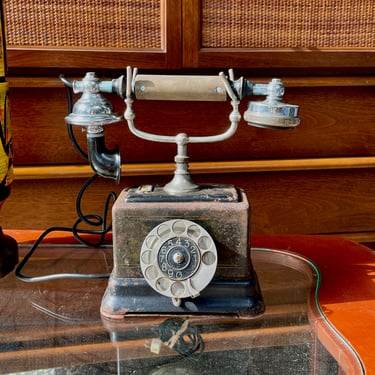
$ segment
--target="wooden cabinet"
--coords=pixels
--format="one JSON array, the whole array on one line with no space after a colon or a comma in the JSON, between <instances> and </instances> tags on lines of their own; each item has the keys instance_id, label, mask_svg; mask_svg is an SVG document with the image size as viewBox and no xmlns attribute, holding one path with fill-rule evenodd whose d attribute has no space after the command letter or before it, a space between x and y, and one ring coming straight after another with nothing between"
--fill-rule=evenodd
<instances>
[{"instance_id":1,"label":"wooden cabinet","mask_svg":"<svg viewBox=\"0 0 375 375\"><path fill-rule=\"evenodd\" d=\"M2 227L44 229L52 225L70 226L75 219L75 199L81 185L92 173L87 161L75 152L69 140L64 122L67 106L65 89L57 77L61 73L80 79L85 71L92 70L108 80L124 73L125 65L137 66L141 72L173 74L217 74L221 69L235 68L235 73L257 82L266 82L275 75L282 78L286 88L285 101L300 105L301 125L291 132L275 131L254 128L241 121L237 133L223 144L200 146L192 144L188 146L192 172L197 182L218 182L233 183L245 189L252 205L253 233L293 233L338 234L355 239L375 241L375 128L374 94L375 87L374 2L369 0L343 0L339 2L324 2L325 9L317 15L318 0L280 1L167 0L137 1L29 1L20 10L15 0L5 0L9 39L7 49L15 158L15 181L12 193L2 210ZM166 145L140 140L131 134L125 122L105 127L107 148L120 147L123 163L121 184L116 186L112 180L100 180L86 198L84 207L91 213L101 210L105 194L113 188L117 193L125 186L143 183L167 183L173 171L174 145ZM137 124L143 129L157 133L175 134L181 131L206 135L227 128L230 103L153 102L136 101ZM64 19L65 25L59 24L51 42L42 32L41 22L47 22L38 7L46 8L50 13L48 21ZM27 27L23 34L24 42L17 42L16 27L11 20L27 25L31 16L39 35L28 35ZM109 98L118 112L125 110L122 99L113 95ZM77 138L84 147L86 139L76 127ZM104 28L105 35L94 35L94 30ZM239 111L243 114L247 104L244 99ZM114 36L123 32L125 36L114 40ZM112 19L103 26L103 19Z\"/></svg>"},{"instance_id":2,"label":"wooden cabinet","mask_svg":"<svg viewBox=\"0 0 375 375\"><path fill-rule=\"evenodd\" d=\"M240 68L292 74L304 72L326 73L351 72L356 74L374 72L375 58L374 22L375 4L370 0L346 0L323 3L319 0L254 0L250 1L206 0L144 0L140 1L124 0L45 1L29 0L20 7L18 0L4 0L5 14L7 21L8 63L10 73L25 74L43 74L58 72L62 69L74 71L89 69L104 71L110 69L122 70L128 65L137 66L142 69L209 68Z\"/></svg>"},{"instance_id":3,"label":"wooden cabinet","mask_svg":"<svg viewBox=\"0 0 375 375\"><path fill-rule=\"evenodd\" d=\"M336 74L340 71L374 71L375 61L375 25L372 17L375 12L375 3L370 0L346 0L326 2L319 0L276 0L264 1L260 0L244 1L210 0L183 0L183 66L206 68L230 66L236 68L259 69L294 73L299 70L309 74L324 69Z\"/></svg>"},{"instance_id":4,"label":"wooden cabinet","mask_svg":"<svg viewBox=\"0 0 375 375\"><path fill-rule=\"evenodd\" d=\"M103 70L108 69L123 69L128 65L142 66L144 68L175 68L180 67L181 1L151 0L134 1L130 0L111 0L107 1L89 0L78 1L73 0L61 1L52 0L46 1L30 0L21 4L16 0L4 0L4 10L7 23L8 65L9 73L30 74L55 74L62 71L73 71L89 69Z\"/></svg>"}]
</instances>

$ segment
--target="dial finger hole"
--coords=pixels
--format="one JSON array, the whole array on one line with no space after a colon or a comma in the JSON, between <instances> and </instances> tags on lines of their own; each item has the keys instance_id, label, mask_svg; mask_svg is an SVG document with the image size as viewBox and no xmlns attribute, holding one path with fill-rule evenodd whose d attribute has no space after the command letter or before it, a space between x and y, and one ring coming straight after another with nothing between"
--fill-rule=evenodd
<instances>
[{"instance_id":1,"label":"dial finger hole","mask_svg":"<svg viewBox=\"0 0 375 375\"><path fill-rule=\"evenodd\" d=\"M158 275L158 271L156 267L154 266L149 266L145 271L145 275L147 280L152 280L156 279Z\"/></svg>"},{"instance_id":2,"label":"dial finger hole","mask_svg":"<svg viewBox=\"0 0 375 375\"><path fill-rule=\"evenodd\" d=\"M202 262L206 265L210 266L214 264L215 264L216 260L216 256L213 252L209 251L205 253L204 253L202 257Z\"/></svg>"},{"instance_id":3,"label":"dial finger hole","mask_svg":"<svg viewBox=\"0 0 375 375\"><path fill-rule=\"evenodd\" d=\"M195 238L195 239L199 237L201 233L201 228L196 225L192 225L188 228L187 232L190 237Z\"/></svg>"},{"instance_id":4,"label":"dial finger hole","mask_svg":"<svg viewBox=\"0 0 375 375\"><path fill-rule=\"evenodd\" d=\"M155 285L156 289L160 292L166 292L164 291L168 290L170 283L169 279L164 277L162 277L157 280Z\"/></svg>"},{"instance_id":5,"label":"dial finger hole","mask_svg":"<svg viewBox=\"0 0 375 375\"><path fill-rule=\"evenodd\" d=\"M184 293L185 289L184 285L180 282L174 282L171 286L170 290L171 290L172 295L177 298L182 296Z\"/></svg>"},{"instance_id":6,"label":"dial finger hole","mask_svg":"<svg viewBox=\"0 0 375 375\"><path fill-rule=\"evenodd\" d=\"M186 231L186 226L184 222L182 221L175 221L172 226L172 229L174 233L179 234L184 233L185 229Z\"/></svg>"},{"instance_id":7,"label":"dial finger hole","mask_svg":"<svg viewBox=\"0 0 375 375\"><path fill-rule=\"evenodd\" d=\"M212 240L207 236L202 236L198 241L198 246L203 250L207 250L211 247L212 243Z\"/></svg>"},{"instance_id":8,"label":"dial finger hole","mask_svg":"<svg viewBox=\"0 0 375 375\"><path fill-rule=\"evenodd\" d=\"M207 280L201 278L197 279L195 278L193 278L189 280L189 293L193 298L199 295L199 292L207 286L208 282Z\"/></svg>"},{"instance_id":9,"label":"dial finger hole","mask_svg":"<svg viewBox=\"0 0 375 375\"><path fill-rule=\"evenodd\" d=\"M154 263L156 259L155 260L155 256L153 252L149 250L145 251L141 254L141 260L144 264L148 265Z\"/></svg>"},{"instance_id":10,"label":"dial finger hole","mask_svg":"<svg viewBox=\"0 0 375 375\"><path fill-rule=\"evenodd\" d=\"M150 249L154 249L157 244L157 240L158 240L157 236L151 235L146 238L146 246Z\"/></svg>"},{"instance_id":11,"label":"dial finger hole","mask_svg":"<svg viewBox=\"0 0 375 375\"><path fill-rule=\"evenodd\" d=\"M171 231L170 227L168 225L162 224L157 228L157 234L162 238L167 237Z\"/></svg>"}]
</instances>

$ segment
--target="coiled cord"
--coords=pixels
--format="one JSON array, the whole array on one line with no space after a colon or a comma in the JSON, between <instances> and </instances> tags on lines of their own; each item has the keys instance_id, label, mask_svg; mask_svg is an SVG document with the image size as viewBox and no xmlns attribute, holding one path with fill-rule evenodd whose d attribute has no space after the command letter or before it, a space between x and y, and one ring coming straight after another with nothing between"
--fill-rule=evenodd
<instances>
[{"instance_id":1,"label":"coiled cord","mask_svg":"<svg viewBox=\"0 0 375 375\"><path fill-rule=\"evenodd\" d=\"M35 242L22 260L15 269L15 274L17 278L27 282L35 282L66 278L82 278L87 279L98 278L108 278L110 274L84 274L72 273L52 274L41 276L29 276L22 274L22 270L42 241L52 232L70 232L78 242L86 246L98 248L104 244L106 234L112 230L112 223L108 221L108 213L110 210L111 201L115 202L117 198L116 194L112 192L107 195L104 206L102 216L95 214L83 214L81 207L81 203L85 193L88 188L99 176L95 174L84 183L79 192L76 199L76 210L78 217L71 228L65 227L51 227L44 231ZM67 124L68 134L73 146L81 156L87 159L89 158L79 145L74 135L71 123ZM65 85L67 90L68 106L68 112L70 113L73 107L72 94L72 84L61 75L60 78ZM100 227L100 229L78 229L82 223L96 228ZM90 240L87 240L84 235L90 235ZM92 241L92 238L96 238L96 241Z\"/></svg>"}]
</instances>

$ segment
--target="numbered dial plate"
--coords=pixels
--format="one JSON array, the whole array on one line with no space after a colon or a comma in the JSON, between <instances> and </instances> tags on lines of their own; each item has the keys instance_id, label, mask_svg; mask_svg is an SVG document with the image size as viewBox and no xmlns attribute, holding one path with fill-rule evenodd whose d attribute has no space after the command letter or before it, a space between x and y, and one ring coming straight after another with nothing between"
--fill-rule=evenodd
<instances>
[{"instance_id":1,"label":"numbered dial plate","mask_svg":"<svg viewBox=\"0 0 375 375\"><path fill-rule=\"evenodd\" d=\"M212 279L215 273L217 265L217 253L215 244L212 238L206 230L198 224L187 220L179 219L164 222L155 227L146 237L141 248L140 261L142 271L145 278L151 287L159 293L166 296L174 298L179 298L196 297L209 283Z\"/></svg>"},{"instance_id":2,"label":"numbered dial plate","mask_svg":"<svg viewBox=\"0 0 375 375\"><path fill-rule=\"evenodd\" d=\"M200 253L198 248L194 241L187 237L173 237L165 242L160 249L158 255L158 265L162 272L168 276L171 280L185 280L194 275L200 264Z\"/></svg>"}]
</instances>

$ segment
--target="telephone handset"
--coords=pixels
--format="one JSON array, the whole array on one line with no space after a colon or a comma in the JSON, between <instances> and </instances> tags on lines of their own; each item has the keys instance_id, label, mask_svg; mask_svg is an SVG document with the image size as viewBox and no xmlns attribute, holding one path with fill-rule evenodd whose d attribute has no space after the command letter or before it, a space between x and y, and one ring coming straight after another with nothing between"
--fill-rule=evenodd
<instances>
[{"instance_id":1,"label":"telephone handset","mask_svg":"<svg viewBox=\"0 0 375 375\"><path fill-rule=\"evenodd\" d=\"M246 317L251 317L263 312L264 307L256 275L251 263L250 238L250 206L244 191L231 185L213 184L195 184L190 175L188 162L187 145L191 143L210 143L224 141L235 133L241 117L239 110L240 100L247 96L266 95L266 100L259 102L250 102L244 116L249 125L274 129L290 129L299 125L298 106L283 103L284 86L279 79L273 79L267 84L255 84L242 78L235 80L231 69L228 77L221 73L217 76L180 76L138 75L137 70L127 67L126 75L110 82L102 82L90 71L81 82L63 80L75 93L82 92L82 96L75 104L72 112L64 119L68 123L86 127L89 160L94 171L104 177L119 180L121 164L119 151L106 149L104 139L104 125L120 121L121 116L114 113L110 104L100 93L113 92L123 97L126 105L124 117L131 132L141 139L157 142L173 143L177 144L176 166L173 179L164 186L145 185L124 189L114 204L112 212L113 230L114 267L101 306L101 312L104 317L117 318L133 314L172 314L176 313L219 314L235 314ZM232 107L228 128L222 133L204 136L193 136L183 133L175 135L153 134L138 129L135 124L134 100L156 100L225 101L229 98Z\"/></svg>"}]
</instances>

